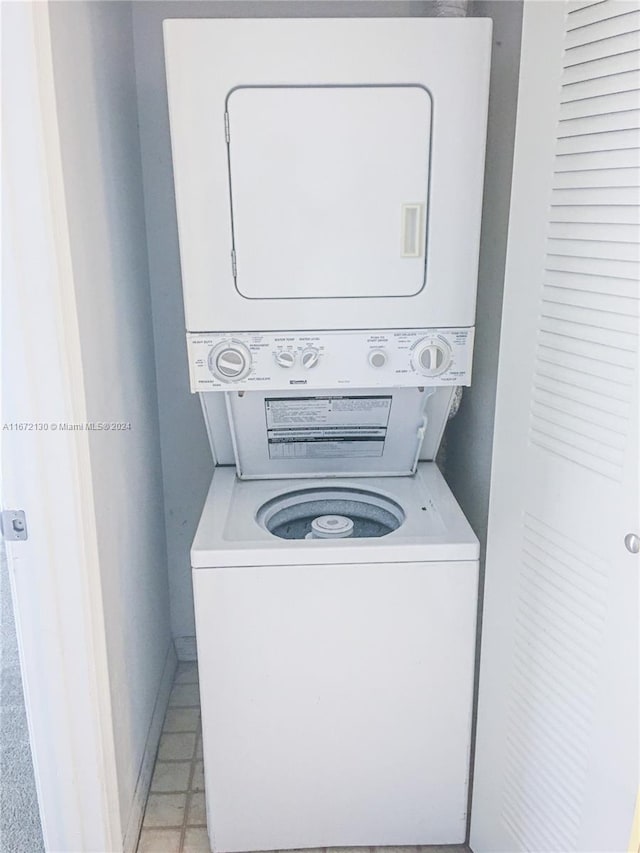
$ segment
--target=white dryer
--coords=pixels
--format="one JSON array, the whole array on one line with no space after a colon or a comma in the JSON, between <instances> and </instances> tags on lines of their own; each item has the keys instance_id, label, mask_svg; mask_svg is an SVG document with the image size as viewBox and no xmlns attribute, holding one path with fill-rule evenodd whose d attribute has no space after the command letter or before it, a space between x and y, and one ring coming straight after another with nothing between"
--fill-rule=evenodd
<instances>
[{"instance_id":1,"label":"white dryer","mask_svg":"<svg viewBox=\"0 0 640 853\"><path fill-rule=\"evenodd\" d=\"M186 322L189 333L371 328L471 327L474 323L491 45L491 21L487 19L321 19L167 20L164 27L168 90Z\"/></svg>"}]
</instances>

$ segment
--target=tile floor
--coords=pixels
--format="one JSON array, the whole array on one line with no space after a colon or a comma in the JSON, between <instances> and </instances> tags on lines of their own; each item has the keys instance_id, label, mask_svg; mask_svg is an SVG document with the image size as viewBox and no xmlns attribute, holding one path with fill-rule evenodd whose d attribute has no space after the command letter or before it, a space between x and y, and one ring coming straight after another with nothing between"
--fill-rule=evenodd
<instances>
[{"instance_id":1,"label":"tile floor","mask_svg":"<svg viewBox=\"0 0 640 853\"><path fill-rule=\"evenodd\" d=\"M142 826L137 853L210 853L206 824L202 743L197 667L196 663L180 663L170 697ZM315 851L301 851L301 853L468 853L468 848L460 846L433 847L395 847L331 848Z\"/></svg>"}]
</instances>

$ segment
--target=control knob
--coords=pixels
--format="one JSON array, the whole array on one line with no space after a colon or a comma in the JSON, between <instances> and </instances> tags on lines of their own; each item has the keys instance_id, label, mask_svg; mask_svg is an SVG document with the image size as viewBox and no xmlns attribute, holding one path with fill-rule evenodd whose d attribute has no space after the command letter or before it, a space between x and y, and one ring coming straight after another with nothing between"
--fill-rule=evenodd
<instances>
[{"instance_id":1,"label":"control knob","mask_svg":"<svg viewBox=\"0 0 640 853\"><path fill-rule=\"evenodd\" d=\"M274 353L275 360L277 364L281 367L286 368L290 368L294 366L296 357L294 352L287 350L282 350Z\"/></svg>"},{"instance_id":2,"label":"control knob","mask_svg":"<svg viewBox=\"0 0 640 853\"><path fill-rule=\"evenodd\" d=\"M302 364L305 369L312 369L318 364L320 354L319 350L314 347L307 347L302 353L301 358Z\"/></svg>"},{"instance_id":3,"label":"control knob","mask_svg":"<svg viewBox=\"0 0 640 853\"><path fill-rule=\"evenodd\" d=\"M382 349L374 349L369 352L368 359L370 365L375 368L380 368L385 366L388 360L388 357L386 351Z\"/></svg>"},{"instance_id":4,"label":"control knob","mask_svg":"<svg viewBox=\"0 0 640 853\"><path fill-rule=\"evenodd\" d=\"M250 351L242 342L235 340L225 340L216 345L209 353L208 362L209 369L214 376L224 382L231 382L244 379L250 371L252 360Z\"/></svg>"},{"instance_id":5,"label":"control knob","mask_svg":"<svg viewBox=\"0 0 640 853\"><path fill-rule=\"evenodd\" d=\"M450 347L442 338L428 338L420 341L415 350L412 359L413 368L418 372L429 377L435 377L441 375L450 367L452 359L452 352Z\"/></svg>"}]
</instances>

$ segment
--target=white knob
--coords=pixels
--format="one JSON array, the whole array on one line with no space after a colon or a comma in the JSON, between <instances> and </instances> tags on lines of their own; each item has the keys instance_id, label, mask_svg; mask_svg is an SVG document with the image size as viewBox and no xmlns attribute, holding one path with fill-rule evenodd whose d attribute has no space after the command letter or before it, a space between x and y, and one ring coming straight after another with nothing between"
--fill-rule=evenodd
<instances>
[{"instance_id":1,"label":"white knob","mask_svg":"<svg viewBox=\"0 0 640 853\"><path fill-rule=\"evenodd\" d=\"M449 367L451 363L452 357L451 349L445 341L440 339L424 339L418 346L415 351L412 361L414 369L425 376L434 377L444 373Z\"/></svg>"},{"instance_id":2,"label":"white knob","mask_svg":"<svg viewBox=\"0 0 640 853\"><path fill-rule=\"evenodd\" d=\"M369 352L368 359L370 365L375 368L381 368L385 366L388 360L388 357L386 351L381 349L376 349Z\"/></svg>"},{"instance_id":3,"label":"white knob","mask_svg":"<svg viewBox=\"0 0 640 853\"><path fill-rule=\"evenodd\" d=\"M294 366L295 362L295 353L287 350L277 351L274 355L277 364L284 368L290 368Z\"/></svg>"},{"instance_id":4,"label":"white knob","mask_svg":"<svg viewBox=\"0 0 640 853\"><path fill-rule=\"evenodd\" d=\"M220 380L229 382L235 380L243 379L249 373L251 366L251 354L248 348L240 341L231 340L221 342L211 350L208 361L210 371Z\"/></svg>"},{"instance_id":5,"label":"white knob","mask_svg":"<svg viewBox=\"0 0 640 853\"><path fill-rule=\"evenodd\" d=\"M319 359L319 351L313 347L309 347L304 350L301 357L303 367L306 369L314 368L317 364Z\"/></svg>"}]
</instances>

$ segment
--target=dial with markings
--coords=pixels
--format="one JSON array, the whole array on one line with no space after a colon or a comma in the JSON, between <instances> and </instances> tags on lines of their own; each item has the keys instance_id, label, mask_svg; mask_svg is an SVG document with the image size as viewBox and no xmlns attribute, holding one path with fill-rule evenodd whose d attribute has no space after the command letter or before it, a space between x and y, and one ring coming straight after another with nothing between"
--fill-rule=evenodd
<instances>
[{"instance_id":1,"label":"dial with markings","mask_svg":"<svg viewBox=\"0 0 640 853\"><path fill-rule=\"evenodd\" d=\"M427 377L434 377L442 374L450 367L452 359L452 352L450 347L442 338L425 338L420 341L416 347L412 359L412 365L415 371Z\"/></svg>"},{"instance_id":2,"label":"dial with markings","mask_svg":"<svg viewBox=\"0 0 640 853\"><path fill-rule=\"evenodd\" d=\"M209 369L214 376L224 382L231 382L245 378L250 371L252 362L251 354L246 345L239 341L231 339L220 342L210 351L208 361Z\"/></svg>"}]
</instances>

